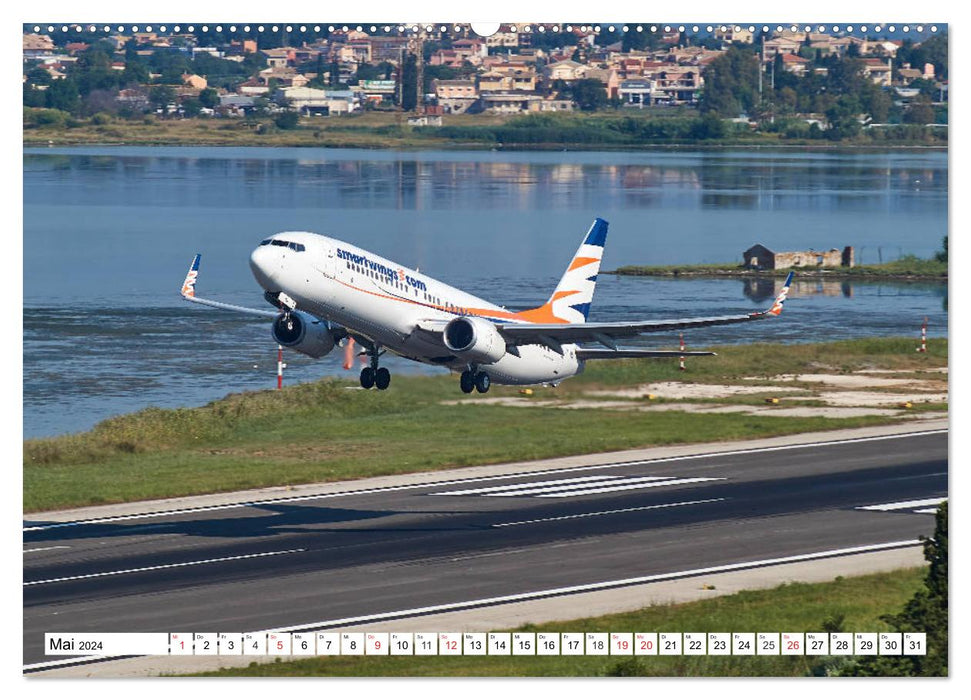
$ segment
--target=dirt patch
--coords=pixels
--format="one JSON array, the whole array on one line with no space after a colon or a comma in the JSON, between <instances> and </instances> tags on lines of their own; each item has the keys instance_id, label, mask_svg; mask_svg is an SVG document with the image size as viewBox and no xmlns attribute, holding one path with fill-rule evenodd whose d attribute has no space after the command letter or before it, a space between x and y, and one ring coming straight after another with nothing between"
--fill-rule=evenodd
<instances>
[{"instance_id":1,"label":"dirt patch","mask_svg":"<svg viewBox=\"0 0 971 700\"><path fill-rule=\"evenodd\" d=\"M566 400L540 400L521 397L478 397L442 402L448 405L471 403L486 405L649 412L676 411L695 413L723 413L793 417L853 418L866 416L905 417L924 419L946 417L948 413L909 413L904 404L946 403L948 399L947 380L940 376L947 368L935 368L917 373L886 370L866 370L855 373L834 373L831 368L819 368L830 370L813 373L779 375L768 379L772 384L746 385L660 382L624 388L590 390L583 393L583 397ZM778 398L780 403L760 405L752 403L752 398L760 395ZM705 403L715 399L723 400L737 397L742 403ZM804 406L791 403L809 401L825 404L820 406ZM745 377L745 381L765 381L765 378ZM663 401L656 403L647 399L650 395ZM928 371L939 376L925 376Z\"/></svg>"},{"instance_id":2,"label":"dirt patch","mask_svg":"<svg viewBox=\"0 0 971 700\"><path fill-rule=\"evenodd\" d=\"M588 395L627 398L642 398L650 394L666 399L702 399L725 398L744 395L784 393L789 395L806 393L806 390L790 386L770 385L757 386L745 385L694 384L674 382L659 382L626 389L592 391L584 392Z\"/></svg>"},{"instance_id":3,"label":"dirt patch","mask_svg":"<svg viewBox=\"0 0 971 700\"><path fill-rule=\"evenodd\" d=\"M688 403L643 403L628 401L579 400L558 402L546 401L534 401L514 397L471 398L465 402L455 401L443 402L450 405L470 403L519 407L549 407L563 409L592 409L637 412L662 412L679 411L688 413L766 415L785 417L807 417L852 418L866 416L907 416L906 410L852 405L828 406L797 406L726 404ZM946 417L946 414L922 414L914 414L922 419Z\"/></svg>"},{"instance_id":4,"label":"dirt patch","mask_svg":"<svg viewBox=\"0 0 971 700\"><path fill-rule=\"evenodd\" d=\"M816 383L834 387L849 389L870 389L884 387L907 387L913 391L939 391L946 388L946 384L938 379L929 378L925 380L899 376L884 377L867 374L796 374L794 375L779 375L771 378L772 381L781 382Z\"/></svg>"},{"instance_id":5,"label":"dirt patch","mask_svg":"<svg viewBox=\"0 0 971 700\"><path fill-rule=\"evenodd\" d=\"M948 399L948 393L900 393L853 391L822 392L816 397L828 404L836 406L879 406L898 405L906 402L919 403L946 403Z\"/></svg>"}]
</instances>

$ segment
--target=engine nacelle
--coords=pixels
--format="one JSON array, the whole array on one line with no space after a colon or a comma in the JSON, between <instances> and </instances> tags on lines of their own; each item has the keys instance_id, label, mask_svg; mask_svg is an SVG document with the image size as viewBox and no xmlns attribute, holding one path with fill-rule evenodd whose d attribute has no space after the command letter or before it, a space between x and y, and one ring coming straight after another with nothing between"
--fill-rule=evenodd
<instances>
[{"instance_id":1,"label":"engine nacelle","mask_svg":"<svg viewBox=\"0 0 971 700\"><path fill-rule=\"evenodd\" d=\"M494 324L482 319L474 317L459 317L449 322L444 329L443 338L446 347L457 356L465 360L478 364L489 364L499 361L506 353L506 343Z\"/></svg>"},{"instance_id":2,"label":"engine nacelle","mask_svg":"<svg viewBox=\"0 0 971 700\"><path fill-rule=\"evenodd\" d=\"M272 336L278 344L314 358L318 359L329 353L335 346L335 339L330 329L326 323L308 314L298 311L294 311L288 314L280 314L274 321L272 325Z\"/></svg>"}]
</instances>

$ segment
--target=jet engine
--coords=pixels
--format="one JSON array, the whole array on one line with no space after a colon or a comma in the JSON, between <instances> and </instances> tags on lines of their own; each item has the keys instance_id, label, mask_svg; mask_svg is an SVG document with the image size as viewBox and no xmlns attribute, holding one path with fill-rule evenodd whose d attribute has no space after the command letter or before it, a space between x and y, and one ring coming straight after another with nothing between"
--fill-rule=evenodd
<instances>
[{"instance_id":1,"label":"jet engine","mask_svg":"<svg viewBox=\"0 0 971 700\"><path fill-rule=\"evenodd\" d=\"M289 313L280 314L274 321L272 327L272 336L278 344L314 358L318 359L329 353L335 346L335 339L327 323L303 312L295 310Z\"/></svg>"},{"instance_id":2,"label":"jet engine","mask_svg":"<svg viewBox=\"0 0 971 700\"><path fill-rule=\"evenodd\" d=\"M446 347L457 356L472 363L481 364L489 364L499 361L506 353L506 342L494 324L482 319L474 317L460 317L452 320L446 326L443 333L443 339Z\"/></svg>"}]
</instances>

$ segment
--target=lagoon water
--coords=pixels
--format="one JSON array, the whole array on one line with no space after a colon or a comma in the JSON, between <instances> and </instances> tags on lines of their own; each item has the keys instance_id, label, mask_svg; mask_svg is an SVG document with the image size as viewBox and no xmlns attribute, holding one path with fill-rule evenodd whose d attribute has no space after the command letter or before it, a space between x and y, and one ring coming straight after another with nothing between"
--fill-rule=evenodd
<instances>
[{"instance_id":1,"label":"lagoon water","mask_svg":"<svg viewBox=\"0 0 971 700\"><path fill-rule=\"evenodd\" d=\"M754 242L778 250L855 246L858 262L874 263L913 253L926 258L939 249L948 226L948 154L936 151L667 150L641 153L409 152L278 148L92 147L24 150L24 433L28 438L87 429L105 417L149 406L197 406L232 391L274 387L276 351L265 322L184 304L177 293L193 253L203 253L199 294L252 306L266 305L247 267L249 251L270 232L306 229L341 238L514 309L545 301L594 216L611 222L603 266L735 261ZM800 281L781 321L691 332L685 340L694 347L764 338L785 343L863 336L916 335L926 315L931 337L947 335L945 284L825 283ZM600 276L591 316L596 321L742 312L762 308L775 289L735 280L682 280ZM347 377L337 352L317 362L288 352L287 384L333 374ZM390 359L392 372L436 372L440 370ZM670 348L677 337L654 337L641 342Z\"/></svg>"}]
</instances>

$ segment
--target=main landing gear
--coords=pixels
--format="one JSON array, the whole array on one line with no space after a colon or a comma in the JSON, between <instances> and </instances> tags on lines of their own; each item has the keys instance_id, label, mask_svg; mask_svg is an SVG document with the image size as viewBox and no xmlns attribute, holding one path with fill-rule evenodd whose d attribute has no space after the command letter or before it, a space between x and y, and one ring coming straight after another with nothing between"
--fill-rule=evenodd
<instances>
[{"instance_id":1,"label":"main landing gear","mask_svg":"<svg viewBox=\"0 0 971 700\"><path fill-rule=\"evenodd\" d=\"M491 385L491 379L486 372L481 372L471 369L462 372L460 376L460 388L465 393L471 393L474 389L481 393L487 393Z\"/></svg>"},{"instance_id":2,"label":"main landing gear","mask_svg":"<svg viewBox=\"0 0 971 700\"><path fill-rule=\"evenodd\" d=\"M368 389L375 387L379 390L383 390L387 389L391 381L390 371L386 368L378 366L379 357L382 353L375 348L367 353L370 357L371 365L362 369L360 375L360 383L363 389Z\"/></svg>"}]
</instances>

